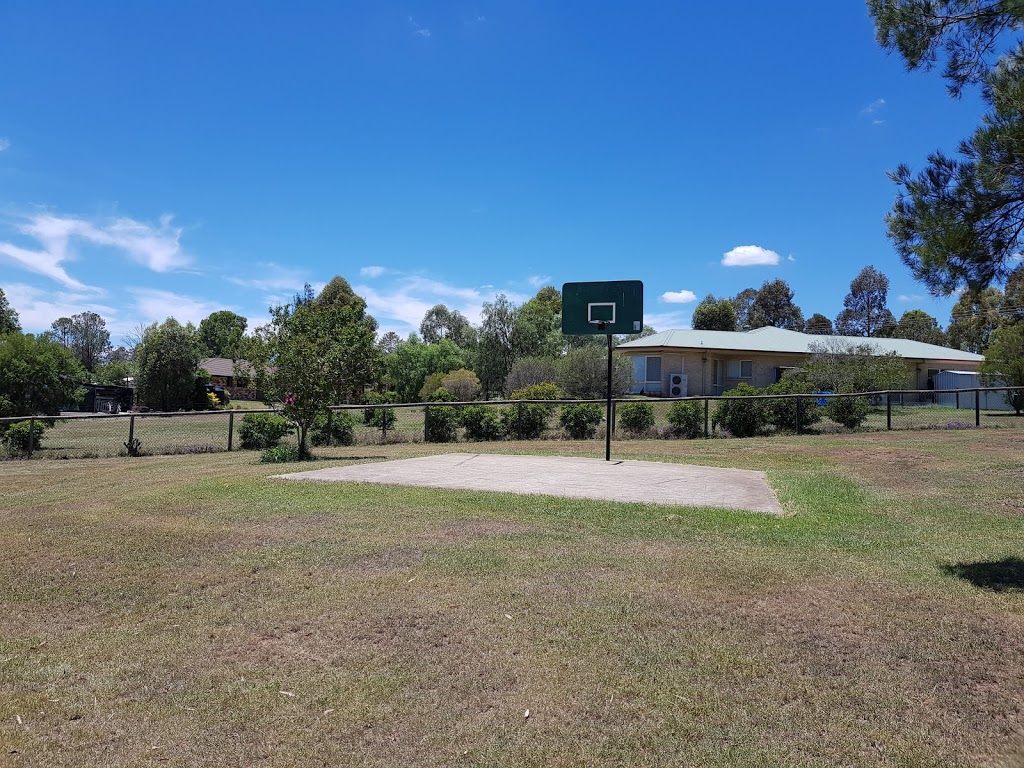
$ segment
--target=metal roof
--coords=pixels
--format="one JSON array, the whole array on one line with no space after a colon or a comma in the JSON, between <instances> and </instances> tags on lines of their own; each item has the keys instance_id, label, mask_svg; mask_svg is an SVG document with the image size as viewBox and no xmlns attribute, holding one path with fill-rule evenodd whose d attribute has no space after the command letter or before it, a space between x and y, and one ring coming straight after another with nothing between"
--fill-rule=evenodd
<instances>
[{"instance_id":1,"label":"metal roof","mask_svg":"<svg viewBox=\"0 0 1024 768\"><path fill-rule=\"evenodd\" d=\"M894 353L903 358L981 363L984 356L942 346L904 339L814 335L769 326L747 331L669 330L621 344L616 348L622 351L660 349L699 349L744 352L803 354L812 354L811 345L831 341L856 345L870 344L878 354Z\"/></svg>"}]
</instances>

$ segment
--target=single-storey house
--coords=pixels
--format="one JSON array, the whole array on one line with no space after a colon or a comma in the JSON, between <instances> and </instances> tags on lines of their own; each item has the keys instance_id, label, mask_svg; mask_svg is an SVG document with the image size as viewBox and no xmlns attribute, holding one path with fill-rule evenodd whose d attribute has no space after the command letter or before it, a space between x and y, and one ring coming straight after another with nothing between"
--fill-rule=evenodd
<instances>
[{"instance_id":1,"label":"single-storey house","mask_svg":"<svg viewBox=\"0 0 1024 768\"><path fill-rule=\"evenodd\" d=\"M771 326L745 331L668 330L619 345L615 351L630 357L634 366L634 393L668 397L719 395L743 382L761 388L777 382L788 369L801 367L812 355L812 345L828 342L871 345L878 354L894 353L904 359L913 376L911 387L917 389L933 388L935 376L942 370L977 371L984 356L923 342L899 339L812 335Z\"/></svg>"},{"instance_id":2,"label":"single-storey house","mask_svg":"<svg viewBox=\"0 0 1024 768\"><path fill-rule=\"evenodd\" d=\"M248 377L244 375L236 376L236 365L240 373L251 373L251 367L247 361L216 357L203 359L198 366L208 372L210 376L210 383L230 388L235 387L249 387Z\"/></svg>"}]
</instances>

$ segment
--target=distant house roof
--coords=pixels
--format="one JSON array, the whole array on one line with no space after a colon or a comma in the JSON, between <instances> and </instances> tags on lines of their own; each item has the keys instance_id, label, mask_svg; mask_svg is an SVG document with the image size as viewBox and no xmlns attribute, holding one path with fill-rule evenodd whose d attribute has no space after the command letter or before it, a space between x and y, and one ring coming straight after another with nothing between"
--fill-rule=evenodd
<instances>
[{"instance_id":1,"label":"distant house roof","mask_svg":"<svg viewBox=\"0 0 1024 768\"><path fill-rule=\"evenodd\" d=\"M814 335L769 326L747 331L668 330L619 345L617 349L627 352L660 349L683 349L767 353L812 354L811 345L831 340L857 345L870 344L878 354L894 353L903 358L978 363L984 361L984 356L936 345L904 339Z\"/></svg>"},{"instance_id":2,"label":"distant house roof","mask_svg":"<svg viewBox=\"0 0 1024 768\"><path fill-rule=\"evenodd\" d=\"M227 377L231 377L235 376L235 366L238 365L240 371L245 375L251 375L251 367L247 361L243 360L237 360L226 358L214 357L212 358L207 358L201 361L199 367L205 370L212 376Z\"/></svg>"}]
</instances>

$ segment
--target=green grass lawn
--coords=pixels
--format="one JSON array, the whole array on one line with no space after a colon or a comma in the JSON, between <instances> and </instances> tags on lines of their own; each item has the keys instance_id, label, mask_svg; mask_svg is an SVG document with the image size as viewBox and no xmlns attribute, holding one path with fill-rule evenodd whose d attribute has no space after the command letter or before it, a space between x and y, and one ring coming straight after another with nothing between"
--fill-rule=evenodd
<instances>
[{"instance_id":1,"label":"green grass lawn","mask_svg":"<svg viewBox=\"0 0 1024 768\"><path fill-rule=\"evenodd\" d=\"M1024 757L1024 493L1024 434L1019 430L950 430L703 441L620 441L615 456L764 469L791 516L780 518L713 510L351 484L288 483L269 479L282 465L261 465L247 452L62 462L43 460L0 463L0 764L14 766L301 765L638 766L1020 766ZM599 443L538 442L442 446L416 444L320 449L321 459L300 469L461 449L601 456Z\"/></svg>"}]
</instances>

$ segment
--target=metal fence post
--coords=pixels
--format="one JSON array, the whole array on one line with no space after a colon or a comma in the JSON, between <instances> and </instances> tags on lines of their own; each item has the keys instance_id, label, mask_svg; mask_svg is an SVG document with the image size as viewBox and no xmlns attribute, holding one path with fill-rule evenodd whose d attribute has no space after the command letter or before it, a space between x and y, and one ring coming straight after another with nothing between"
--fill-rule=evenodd
<instances>
[{"instance_id":1,"label":"metal fence post","mask_svg":"<svg viewBox=\"0 0 1024 768\"><path fill-rule=\"evenodd\" d=\"M327 417L327 445L332 447L333 441L333 411L329 409Z\"/></svg>"},{"instance_id":2,"label":"metal fence post","mask_svg":"<svg viewBox=\"0 0 1024 768\"><path fill-rule=\"evenodd\" d=\"M959 410L960 408L960 392L958 389L955 394L956 405L956 409Z\"/></svg>"},{"instance_id":3,"label":"metal fence post","mask_svg":"<svg viewBox=\"0 0 1024 768\"><path fill-rule=\"evenodd\" d=\"M892 427L892 394L889 390L886 394L887 430L891 431Z\"/></svg>"},{"instance_id":4,"label":"metal fence post","mask_svg":"<svg viewBox=\"0 0 1024 768\"><path fill-rule=\"evenodd\" d=\"M230 453L233 447L233 430L234 414L233 410L229 412L229 416L227 449Z\"/></svg>"},{"instance_id":5,"label":"metal fence post","mask_svg":"<svg viewBox=\"0 0 1024 768\"><path fill-rule=\"evenodd\" d=\"M430 418L430 410L429 406L424 406L424 442L430 442L430 428L429 424Z\"/></svg>"},{"instance_id":6,"label":"metal fence post","mask_svg":"<svg viewBox=\"0 0 1024 768\"><path fill-rule=\"evenodd\" d=\"M617 410L617 402L613 401L612 403L611 416L611 423L610 428L613 435L616 431L616 422L617 418L616 414Z\"/></svg>"},{"instance_id":7,"label":"metal fence post","mask_svg":"<svg viewBox=\"0 0 1024 768\"><path fill-rule=\"evenodd\" d=\"M28 457L31 458L33 454L35 427L35 418L30 418L29 424Z\"/></svg>"},{"instance_id":8,"label":"metal fence post","mask_svg":"<svg viewBox=\"0 0 1024 768\"><path fill-rule=\"evenodd\" d=\"M709 417L709 399L705 397L704 402L704 438L707 439L710 437Z\"/></svg>"},{"instance_id":9,"label":"metal fence post","mask_svg":"<svg viewBox=\"0 0 1024 768\"><path fill-rule=\"evenodd\" d=\"M129 426L128 445L132 445L134 442L134 436L135 416L131 414L129 421Z\"/></svg>"},{"instance_id":10,"label":"metal fence post","mask_svg":"<svg viewBox=\"0 0 1024 768\"><path fill-rule=\"evenodd\" d=\"M801 427L802 405L802 398L798 397L796 399L796 432L798 435L802 433Z\"/></svg>"},{"instance_id":11,"label":"metal fence post","mask_svg":"<svg viewBox=\"0 0 1024 768\"><path fill-rule=\"evenodd\" d=\"M980 428L980 390L976 389L975 392L975 426Z\"/></svg>"}]
</instances>

